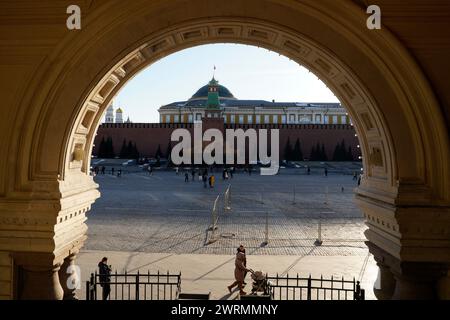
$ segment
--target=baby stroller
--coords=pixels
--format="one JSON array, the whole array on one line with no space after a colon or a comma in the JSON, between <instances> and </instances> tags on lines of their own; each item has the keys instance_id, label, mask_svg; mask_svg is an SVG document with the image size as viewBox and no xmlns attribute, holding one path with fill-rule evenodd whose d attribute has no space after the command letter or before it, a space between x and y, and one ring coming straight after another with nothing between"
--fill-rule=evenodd
<instances>
[{"instance_id":1,"label":"baby stroller","mask_svg":"<svg viewBox=\"0 0 450 320\"><path fill-rule=\"evenodd\" d=\"M253 281L251 293L253 295L257 295L259 291L260 292L263 292L264 295L270 295L270 287L266 277L263 273L262 271L255 271L251 269L250 268L251 277Z\"/></svg>"}]
</instances>

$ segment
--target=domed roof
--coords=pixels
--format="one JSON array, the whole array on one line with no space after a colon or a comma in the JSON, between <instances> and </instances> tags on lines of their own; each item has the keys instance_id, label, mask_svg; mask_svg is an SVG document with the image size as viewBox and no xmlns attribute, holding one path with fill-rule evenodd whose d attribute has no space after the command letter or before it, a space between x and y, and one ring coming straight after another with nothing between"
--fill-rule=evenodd
<instances>
[{"instance_id":1,"label":"domed roof","mask_svg":"<svg viewBox=\"0 0 450 320\"><path fill-rule=\"evenodd\" d=\"M208 96L208 90L209 84L202 87L192 96L190 100L201 99L206 99ZM222 98L229 99L236 99L230 91L225 87L221 85L217 85L219 89L219 98L224 99Z\"/></svg>"},{"instance_id":2,"label":"domed roof","mask_svg":"<svg viewBox=\"0 0 450 320\"><path fill-rule=\"evenodd\" d=\"M123 113L123 110L120 108L119 107L116 111L116 113Z\"/></svg>"}]
</instances>

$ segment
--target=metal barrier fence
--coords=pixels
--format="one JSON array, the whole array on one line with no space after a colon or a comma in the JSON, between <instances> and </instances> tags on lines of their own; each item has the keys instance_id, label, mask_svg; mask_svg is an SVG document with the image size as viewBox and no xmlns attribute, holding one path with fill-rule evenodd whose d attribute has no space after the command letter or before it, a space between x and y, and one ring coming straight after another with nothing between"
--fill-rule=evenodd
<instances>
[{"instance_id":1,"label":"metal barrier fence","mask_svg":"<svg viewBox=\"0 0 450 320\"><path fill-rule=\"evenodd\" d=\"M224 212L232 210L231 209L231 184L230 184L224 193Z\"/></svg>"},{"instance_id":2,"label":"metal barrier fence","mask_svg":"<svg viewBox=\"0 0 450 320\"><path fill-rule=\"evenodd\" d=\"M217 241L219 237L218 232L218 224L220 213L224 213L231 210L231 183L222 195L218 195L215 200L211 212L211 223L208 229L207 239L206 244L211 244ZM219 202L221 196L223 197L223 208L220 208L220 200Z\"/></svg>"},{"instance_id":3,"label":"metal barrier fence","mask_svg":"<svg viewBox=\"0 0 450 320\"><path fill-rule=\"evenodd\" d=\"M101 275L96 272L91 274L90 280L86 282L86 300L102 300L104 292L108 287L110 292L106 300L176 300L179 296L181 288L181 273L178 274L160 273L159 270L157 274L144 273L128 274L126 272L123 274L114 273L109 276L110 281L105 281L105 276Z\"/></svg>"},{"instance_id":4,"label":"metal barrier fence","mask_svg":"<svg viewBox=\"0 0 450 320\"><path fill-rule=\"evenodd\" d=\"M365 300L365 290L360 288L360 282L353 279L353 281L347 281L343 279L336 279L332 277L329 279L324 279L321 275L321 279L315 279L310 276L307 278L301 278L297 273L297 277L289 277L289 275L282 277L278 276L273 277L267 276L269 289L272 299L281 300Z\"/></svg>"},{"instance_id":5,"label":"metal barrier fence","mask_svg":"<svg viewBox=\"0 0 450 320\"><path fill-rule=\"evenodd\" d=\"M211 224L208 230L211 231L207 234L209 234L208 241L207 239L207 244L209 244L213 243L218 240L217 232L216 232L218 228L219 210L219 203L220 195L218 195L215 200L213 206L211 213Z\"/></svg>"}]
</instances>

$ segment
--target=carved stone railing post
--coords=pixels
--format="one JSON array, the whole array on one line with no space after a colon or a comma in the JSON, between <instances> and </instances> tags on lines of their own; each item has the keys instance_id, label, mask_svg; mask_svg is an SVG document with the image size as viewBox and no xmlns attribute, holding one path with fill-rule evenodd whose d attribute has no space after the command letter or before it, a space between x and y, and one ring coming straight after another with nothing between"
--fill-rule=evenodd
<instances>
[{"instance_id":1,"label":"carved stone railing post","mask_svg":"<svg viewBox=\"0 0 450 320\"><path fill-rule=\"evenodd\" d=\"M79 275L77 272L77 268L75 265L76 253L71 253L64 261L59 271L60 282L64 292L63 300L78 300L76 293L77 287L79 287L79 283L82 279L79 279Z\"/></svg>"},{"instance_id":2,"label":"carved stone railing post","mask_svg":"<svg viewBox=\"0 0 450 320\"><path fill-rule=\"evenodd\" d=\"M374 294L378 300L390 300L394 293L396 282L394 276L390 270L389 267L382 263L377 261L377 265L379 268L379 278L377 279L377 283L380 287L374 287Z\"/></svg>"}]
</instances>

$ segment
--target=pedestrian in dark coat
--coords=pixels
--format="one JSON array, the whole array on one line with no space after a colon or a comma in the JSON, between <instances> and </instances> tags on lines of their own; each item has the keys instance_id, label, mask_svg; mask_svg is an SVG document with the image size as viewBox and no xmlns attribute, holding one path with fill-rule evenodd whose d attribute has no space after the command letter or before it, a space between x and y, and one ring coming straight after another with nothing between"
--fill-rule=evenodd
<instances>
[{"instance_id":1,"label":"pedestrian in dark coat","mask_svg":"<svg viewBox=\"0 0 450 320\"><path fill-rule=\"evenodd\" d=\"M105 257L99 262L98 266L99 268L100 282L100 286L103 288L102 297L103 300L107 300L109 296L111 289L110 290L111 274L111 268L112 267L107 264L107 257Z\"/></svg>"},{"instance_id":2,"label":"pedestrian in dark coat","mask_svg":"<svg viewBox=\"0 0 450 320\"><path fill-rule=\"evenodd\" d=\"M207 188L207 183L208 177L206 173L204 172L202 176L202 179L204 184L204 188Z\"/></svg>"}]
</instances>

